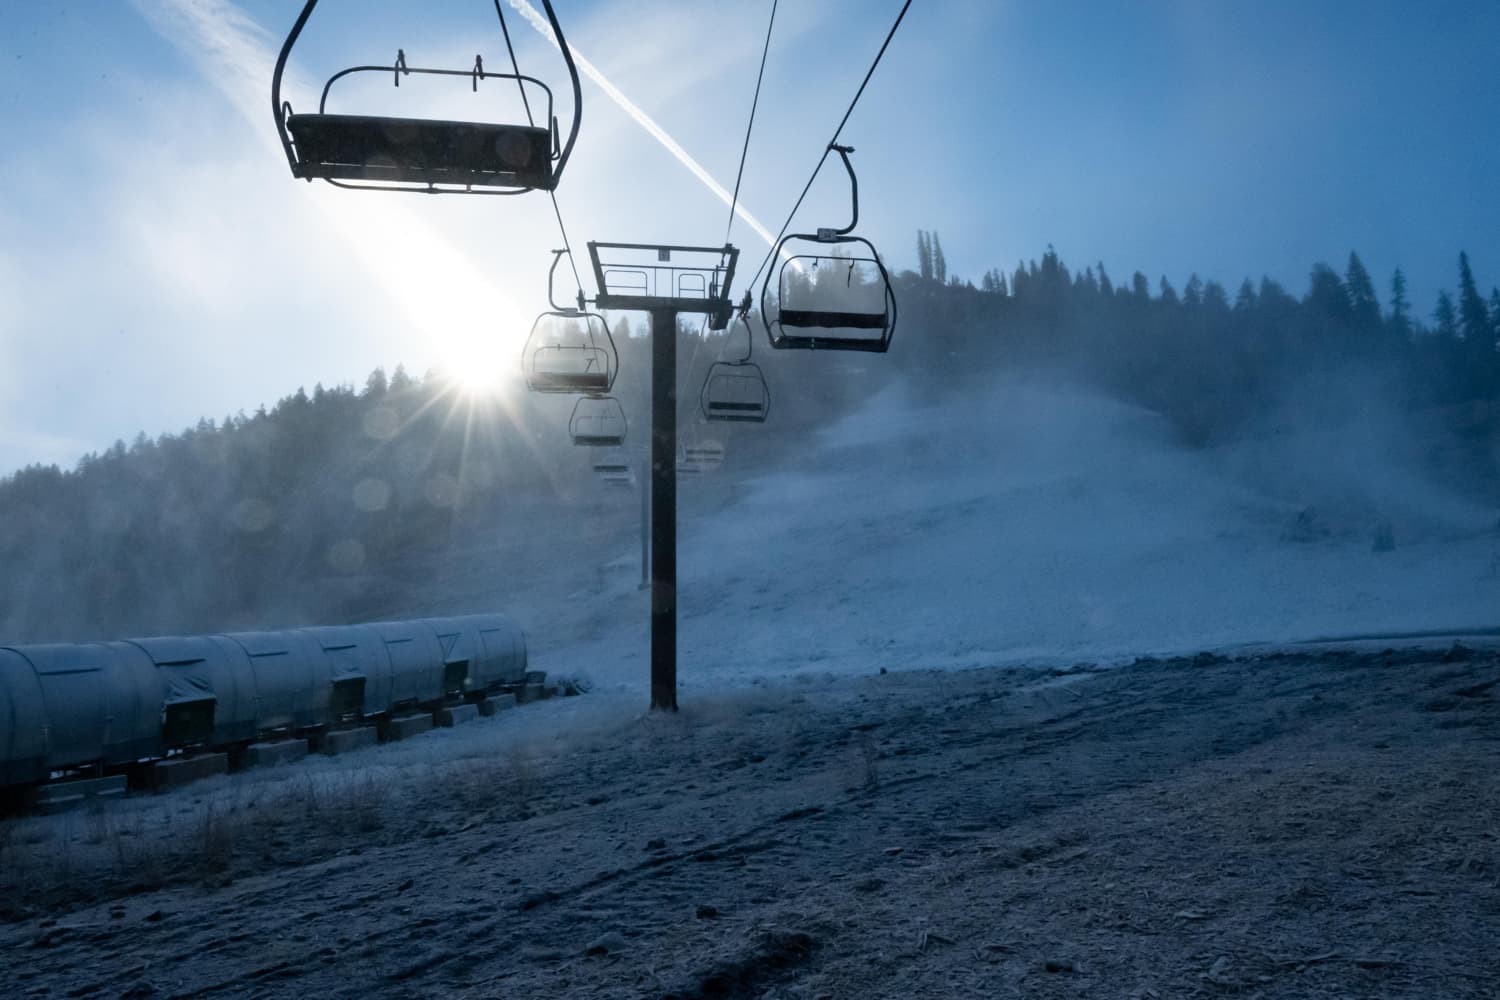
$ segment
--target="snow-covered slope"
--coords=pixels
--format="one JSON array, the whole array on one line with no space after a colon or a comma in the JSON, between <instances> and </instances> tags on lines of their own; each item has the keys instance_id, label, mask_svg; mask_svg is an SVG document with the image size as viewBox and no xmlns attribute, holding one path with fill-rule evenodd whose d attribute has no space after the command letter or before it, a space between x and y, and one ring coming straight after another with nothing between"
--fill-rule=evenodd
<instances>
[{"instance_id":1,"label":"snow-covered slope","mask_svg":"<svg viewBox=\"0 0 1500 1000\"><path fill-rule=\"evenodd\" d=\"M1023 660L1047 664L1339 635L1500 625L1500 577L1495 573L1495 513L1430 484L1391 452L1390 437L1349 429L1254 440L1219 450L1185 450L1157 416L1080 390L1016 379L981 397L921 406L899 387L888 390L771 473L749 483L740 500L682 528L680 547L680 682L686 688L741 683L756 676L923 667L965 667ZM614 589L588 598L613 609L609 625L585 640L546 644L537 665L553 671L587 673L606 685L645 686L648 660L644 597L634 590L634 539L623 539ZM1396 549L1372 550L1379 522L1391 523Z\"/></svg>"}]
</instances>

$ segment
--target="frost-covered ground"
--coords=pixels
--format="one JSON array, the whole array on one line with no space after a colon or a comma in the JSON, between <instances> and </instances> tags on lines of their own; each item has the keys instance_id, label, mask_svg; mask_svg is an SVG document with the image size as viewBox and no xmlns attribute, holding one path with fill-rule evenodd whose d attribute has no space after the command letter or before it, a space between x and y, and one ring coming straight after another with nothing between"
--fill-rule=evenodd
<instances>
[{"instance_id":1,"label":"frost-covered ground","mask_svg":"<svg viewBox=\"0 0 1500 1000\"><path fill-rule=\"evenodd\" d=\"M1500 894L1497 832L1500 641L1479 634L1500 623L1493 512L1433 486L1386 436L1334 430L1201 453L1181 449L1152 416L1073 391L1017 382L976 403L921 407L894 389L766 474L738 476L733 451L721 476L686 488L682 557L682 713L646 714L646 607L631 533L593 531L560 567L521 580L510 564L492 595L527 626L537 668L593 676L596 690L353 754L212 779L168 795L132 798L94 811L0 821L0 980L14 996L713 997L814 1000L850 997L1494 996ZM485 578L456 565L453 592L432 599L484 603ZM1420 632L1427 637L1317 644L1298 640ZM1230 654L1136 660L1144 654L1215 648ZM1379 523L1391 524L1395 551L1371 551Z\"/></svg>"},{"instance_id":2,"label":"frost-covered ground","mask_svg":"<svg viewBox=\"0 0 1500 1000\"><path fill-rule=\"evenodd\" d=\"M628 695L559 699L366 753L214 779L170 795L117 803L105 811L0 824L0 977L11 996L289 997L896 998L929 997L1494 997L1500 915L1499 654L1491 652L1314 653L1156 661L1047 673L1024 667L814 678L697 695L679 715L649 715Z\"/></svg>"},{"instance_id":3,"label":"frost-covered ground","mask_svg":"<svg viewBox=\"0 0 1500 1000\"><path fill-rule=\"evenodd\" d=\"M896 386L789 458L775 471L743 483L732 502L684 525L680 545L680 677L685 691L803 672L859 673L884 668L979 666L1020 662L1049 664L1193 651L1239 644L1428 630L1458 632L1500 626L1499 509L1462 499L1425 478L1401 435L1356 412L1344 428L1260 438L1226 448L1196 452L1177 445L1158 416L1073 389L1015 380L982 397L922 407ZM538 617L539 665L637 689L646 683L648 652L645 598L637 593L638 554L628 536L617 548L610 587L588 603L614 609L593 637L578 642L568 615ZM1393 528L1394 551L1373 552L1374 533L1383 521ZM724 476L734 476L732 441Z\"/></svg>"}]
</instances>

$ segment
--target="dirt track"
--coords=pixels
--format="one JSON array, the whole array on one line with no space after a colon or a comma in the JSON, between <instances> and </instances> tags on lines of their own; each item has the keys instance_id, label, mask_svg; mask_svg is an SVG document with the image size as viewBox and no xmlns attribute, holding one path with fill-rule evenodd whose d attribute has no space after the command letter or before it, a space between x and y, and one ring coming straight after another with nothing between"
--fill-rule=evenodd
<instances>
[{"instance_id":1,"label":"dirt track","mask_svg":"<svg viewBox=\"0 0 1500 1000\"><path fill-rule=\"evenodd\" d=\"M95 818L101 852L113 840L118 864L47 866L61 848L30 820L0 833L0 978L16 996L863 997L1500 996L1500 809L1500 654L1399 653L1157 661L1047 675L1015 670L895 674L700 697L674 718L600 712L556 753L507 750L430 765L429 779L394 785L353 772L340 793L299 791L294 776L200 817L176 853L150 855Z\"/></svg>"}]
</instances>

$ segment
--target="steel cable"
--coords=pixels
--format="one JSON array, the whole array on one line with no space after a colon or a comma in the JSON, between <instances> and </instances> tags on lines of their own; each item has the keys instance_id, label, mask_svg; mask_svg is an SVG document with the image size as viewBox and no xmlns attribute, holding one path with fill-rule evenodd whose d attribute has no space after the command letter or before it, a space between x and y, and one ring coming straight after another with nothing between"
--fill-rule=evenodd
<instances>
[{"instance_id":1,"label":"steel cable","mask_svg":"<svg viewBox=\"0 0 1500 1000\"><path fill-rule=\"evenodd\" d=\"M826 161L833 146L837 144L841 134L911 5L912 0L906 0L832 137L823 150L822 154L811 175L773 242L772 246L750 280L748 287L753 288L768 264L774 257L787 230Z\"/></svg>"},{"instance_id":2,"label":"steel cable","mask_svg":"<svg viewBox=\"0 0 1500 1000\"><path fill-rule=\"evenodd\" d=\"M494 0L494 6L501 25L503 35L529 126L535 127L534 118L527 99L517 60L500 0ZM548 193L568 258L570 267L575 278L575 282L581 295L583 290L580 272L578 270L565 225L562 218L555 192L549 189Z\"/></svg>"},{"instance_id":3,"label":"steel cable","mask_svg":"<svg viewBox=\"0 0 1500 1000\"><path fill-rule=\"evenodd\" d=\"M735 209L747 156L762 84L773 27L779 0L773 0L751 107L730 207L724 242L728 245L735 216Z\"/></svg>"}]
</instances>

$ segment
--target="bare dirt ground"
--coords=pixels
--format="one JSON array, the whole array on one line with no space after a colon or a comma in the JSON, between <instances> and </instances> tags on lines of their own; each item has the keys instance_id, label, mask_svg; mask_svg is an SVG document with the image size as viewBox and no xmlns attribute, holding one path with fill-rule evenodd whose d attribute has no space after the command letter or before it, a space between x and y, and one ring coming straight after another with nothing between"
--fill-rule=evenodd
<instances>
[{"instance_id":1,"label":"bare dirt ground","mask_svg":"<svg viewBox=\"0 0 1500 1000\"><path fill-rule=\"evenodd\" d=\"M478 722L459 753L415 759L374 751L366 764L288 766L275 781L231 775L208 797L181 792L153 801L178 823L171 834L136 803L70 821L34 818L0 824L0 977L7 995L131 997L892 997L1500 997L1500 653L1314 651L1230 659L1211 656L1047 673L1007 669L877 675L698 696L677 716L653 716L591 698L563 699ZM505 735L549 723L563 728L544 742Z\"/></svg>"}]
</instances>

